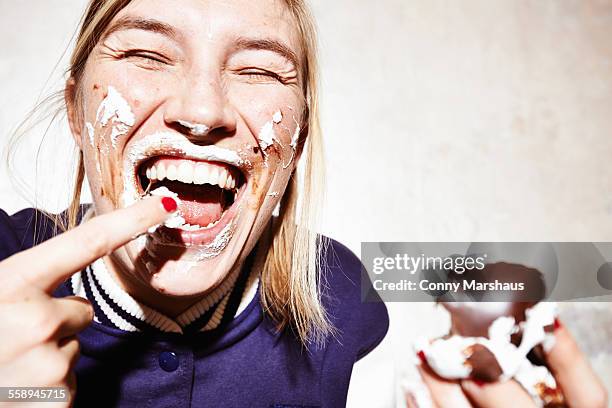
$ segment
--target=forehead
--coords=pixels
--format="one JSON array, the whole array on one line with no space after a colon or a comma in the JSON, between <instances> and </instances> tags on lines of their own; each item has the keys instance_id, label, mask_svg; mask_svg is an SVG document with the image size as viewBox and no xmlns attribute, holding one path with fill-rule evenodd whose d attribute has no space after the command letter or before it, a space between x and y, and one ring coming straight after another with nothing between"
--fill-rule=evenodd
<instances>
[{"instance_id":1,"label":"forehead","mask_svg":"<svg viewBox=\"0 0 612 408\"><path fill-rule=\"evenodd\" d=\"M133 0L113 19L115 21L124 17L131 16L146 19L154 19L165 23L173 27L181 39L192 42L205 41L227 42L235 38L247 36L252 37L261 37L278 39L293 49L296 54L300 54L299 43L299 32L294 19L283 0Z\"/></svg>"}]
</instances>

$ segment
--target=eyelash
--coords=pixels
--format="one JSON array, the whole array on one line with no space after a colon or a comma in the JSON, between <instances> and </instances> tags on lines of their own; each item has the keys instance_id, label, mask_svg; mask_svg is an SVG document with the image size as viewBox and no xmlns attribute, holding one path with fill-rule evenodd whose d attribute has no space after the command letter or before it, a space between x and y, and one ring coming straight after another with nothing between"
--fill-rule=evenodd
<instances>
[{"instance_id":1,"label":"eyelash","mask_svg":"<svg viewBox=\"0 0 612 408\"><path fill-rule=\"evenodd\" d=\"M126 51L121 54L121 58L128 58L135 57L144 60L146 60L147 64L156 65L156 66L169 64L169 60L163 55L159 53L146 50L136 49L134 50L130 50Z\"/></svg>"},{"instance_id":2,"label":"eyelash","mask_svg":"<svg viewBox=\"0 0 612 408\"><path fill-rule=\"evenodd\" d=\"M254 68L250 69L241 70L240 74L254 78L264 79L271 78L279 82L284 83L284 79L279 75L271 71L266 70L258 68Z\"/></svg>"},{"instance_id":3,"label":"eyelash","mask_svg":"<svg viewBox=\"0 0 612 408\"><path fill-rule=\"evenodd\" d=\"M131 50L125 51L121 54L121 58L129 58L134 57L146 60L148 64L157 66L170 64L169 63L168 59L163 55L159 53L140 49ZM261 79L266 79L271 78L281 83L285 84L287 82L281 76L274 72L259 68L251 68L240 71L240 75L248 76L252 78Z\"/></svg>"}]
</instances>

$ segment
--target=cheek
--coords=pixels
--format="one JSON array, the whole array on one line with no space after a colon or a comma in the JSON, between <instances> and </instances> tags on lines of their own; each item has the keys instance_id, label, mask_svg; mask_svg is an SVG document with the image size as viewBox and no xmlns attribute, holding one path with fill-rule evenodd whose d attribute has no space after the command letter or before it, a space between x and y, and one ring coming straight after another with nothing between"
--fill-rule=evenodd
<instances>
[{"instance_id":1,"label":"cheek","mask_svg":"<svg viewBox=\"0 0 612 408\"><path fill-rule=\"evenodd\" d=\"M144 85L134 81L133 86L127 87L120 81L114 81L106 75L100 73L94 77L105 80L87 82L84 88L84 129L82 141L86 163L87 173L92 193L97 200L107 199L114 207L118 206L123 184L121 153L125 144L131 136L133 128L139 125L138 121L143 117L142 111L145 106L143 100L145 94Z\"/></svg>"},{"instance_id":2,"label":"cheek","mask_svg":"<svg viewBox=\"0 0 612 408\"><path fill-rule=\"evenodd\" d=\"M105 69L104 64L99 64L96 71L86 74L88 84L84 88L85 94L85 121L90 124L90 128L103 127L111 133L115 130L111 144L115 149L120 150L131 136L129 131L134 127L140 127L141 123L158 105L166 89L172 89L174 85L172 79L166 77L164 81L159 75L138 73L131 72L136 68L128 66L116 67L112 69ZM96 137L104 136L96 133ZM102 121L106 124L98 123Z\"/></svg>"},{"instance_id":3,"label":"cheek","mask_svg":"<svg viewBox=\"0 0 612 408\"><path fill-rule=\"evenodd\" d=\"M271 89L271 86L255 85L243 85L235 87L230 95L230 102L237 111L248 129L244 132L237 132L249 135L249 140L244 141L253 145L258 151L263 161L263 168L269 170L288 170L292 171L297 153L298 142L301 129L303 102L301 96L286 88Z\"/></svg>"}]
</instances>

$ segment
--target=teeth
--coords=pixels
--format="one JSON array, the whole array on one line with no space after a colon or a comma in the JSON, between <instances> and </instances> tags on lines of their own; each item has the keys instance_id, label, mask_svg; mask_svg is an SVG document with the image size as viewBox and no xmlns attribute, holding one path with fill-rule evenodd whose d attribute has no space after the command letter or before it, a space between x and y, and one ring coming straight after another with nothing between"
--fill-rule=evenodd
<instances>
[{"instance_id":1,"label":"teeth","mask_svg":"<svg viewBox=\"0 0 612 408\"><path fill-rule=\"evenodd\" d=\"M157 170L157 180L164 180L166 177L166 170L163 164L162 165L161 163L155 166L154 166Z\"/></svg>"},{"instance_id":2,"label":"teeth","mask_svg":"<svg viewBox=\"0 0 612 408\"><path fill-rule=\"evenodd\" d=\"M177 180L178 172L176 166L172 164L170 164L167 169L166 174L166 178L169 180L173 181Z\"/></svg>"},{"instance_id":3,"label":"teeth","mask_svg":"<svg viewBox=\"0 0 612 408\"><path fill-rule=\"evenodd\" d=\"M146 169L146 177L151 180L156 180L161 181L167 178L168 180L177 181L199 185L206 184L217 185L224 189L230 190L236 188L236 179L228 169L214 165L189 161L181 161L178 167L174 164L169 164L165 166L162 161L155 164Z\"/></svg>"},{"instance_id":4,"label":"teeth","mask_svg":"<svg viewBox=\"0 0 612 408\"><path fill-rule=\"evenodd\" d=\"M208 183L212 185L214 185L216 184L223 188L219 182L218 183L219 176L219 172L217 168L215 167L214 167L209 171L208 178Z\"/></svg>"},{"instance_id":5,"label":"teeth","mask_svg":"<svg viewBox=\"0 0 612 408\"><path fill-rule=\"evenodd\" d=\"M209 223L207 227L205 228L210 228L218 224L220 220L220 219L214 222Z\"/></svg>"},{"instance_id":6,"label":"teeth","mask_svg":"<svg viewBox=\"0 0 612 408\"><path fill-rule=\"evenodd\" d=\"M204 227L199 225L193 225L186 223L185 224L178 227L179 229L187 231L197 231L199 230L211 228L218 224L220 220L217 220L217 221L209 223L208 225Z\"/></svg>"},{"instance_id":7,"label":"teeth","mask_svg":"<svg viewBox=\"0 0 612 408\"><path fill-rule=\"evenodd\" d=\"M203 184L207 182L208 182L208 173L205 166L201 165L197 165L195 169L194 174L193 183L198 184Z\"/></svg>"},{"instance_id":8,"label":"teeth","mask_svg":"<svg viewBox=\"0 0 612 408\"><path fill-rule=\"evenodd\" d=\"M181 226L180 225L179 229L187 231L195 231L201 229L202 227L198 225L185 224Z\"/></svg>"},{"instance_id":9,"label":"teeth","mask_svg":"<svg viewBox=\"0 0 612 408\"><path fill-rule=\"evenodd\" d=\"M193 179L193 168L190 164L186 162L182 162L179 166L177 180L182 182L185 183L192 183Z\"/></svg>"},{"instance_id":10,"label":"teeth","mask_svg":"<svg viewBox=\"0 0 612 408\"><path fill-rule=\"evenodd\" d=\"M226 188L226 184L228 176L228 173L225 171L221 171L218 177L218 185L222 188Z\"/></svg>"}]
</instances>

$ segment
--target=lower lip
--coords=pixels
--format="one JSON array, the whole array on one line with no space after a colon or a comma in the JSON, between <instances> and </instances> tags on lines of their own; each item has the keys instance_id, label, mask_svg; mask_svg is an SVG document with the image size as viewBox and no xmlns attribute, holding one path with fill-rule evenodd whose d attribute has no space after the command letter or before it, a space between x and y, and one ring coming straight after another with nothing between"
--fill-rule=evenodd
<instances>
[{"instance_id":1,"label":"lower lip","mask_svg":"<svg viewBox=\"0 0 612 408\"><path fill-rule=\"evenodd\" d=\"M187 246L206 246L212 244L219 235L237 216L240 206L240 202L248 185L245 183L240 189L237 194L234 202L222 215L217 224L210 228L202 229L194 231L188 231L176 228L169 228L161 225L155 232L159 237L158 242L159 244Z\"/></svg>"}]
</instances>

